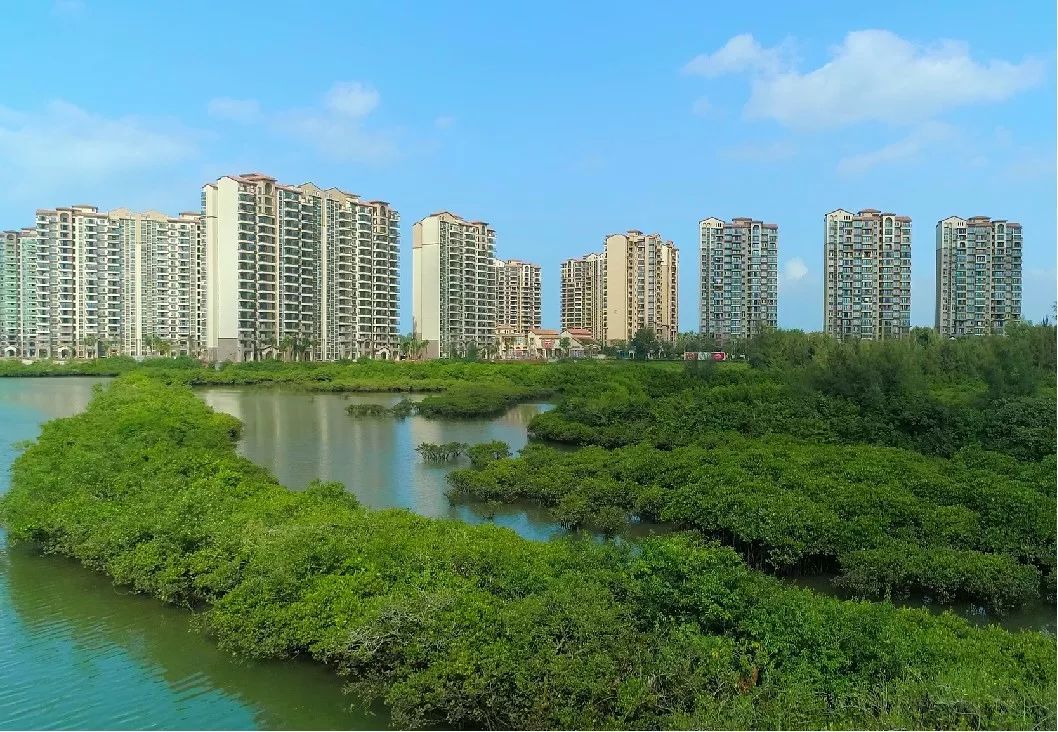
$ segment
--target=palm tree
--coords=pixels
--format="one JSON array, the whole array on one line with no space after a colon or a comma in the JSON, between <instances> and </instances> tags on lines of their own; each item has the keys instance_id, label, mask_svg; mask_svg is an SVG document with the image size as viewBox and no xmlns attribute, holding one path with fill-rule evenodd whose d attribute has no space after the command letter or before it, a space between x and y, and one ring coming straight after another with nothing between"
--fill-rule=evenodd
<instances>
[{"instance_id":1,"label":"palm tree","mask_svg":"<svg viewBox=\"0 0 1058 732\"><path fill-rule=\"evenodd\" d=\"M293 358L297 344L296 336L286 335L279 341L279 348L287 360L294 360Z\"/></svg>"},{"instance_id":2,"label":"palm tree","mask_svg":"<svg viewBox=\"0 0 1058 732\"><path fill-rule=\"evenodd\" d=\"M421 354L429 345L428 341L419 339L414 332L400 336L399 351L405 358L418 359Z\"/></svg>"},{"instance_id":3,"label":"palm tree","mask_svg":"<svg viewBox=\"0 0 1058 732\"><path fill-rule=\"evenodd\" d=\"M275 336L271 334L267 334L262 336L259 340L259 342L262 348L262 351L275 348L276 342Z\"/></svg>"},{"instance_id":4,"label":"palm tree","mask_svg":"<svg viewBox=\"0 0 1058 732\"><path fill-rule=\"evenodd\" d=\"M98 357L98 347L100 340L97 336L91 335L86 335L81 340L82 345L85 346L85 353L87 358L90 348L94 351L94 355L91 357Z\"/></svg>"}]
</instances>

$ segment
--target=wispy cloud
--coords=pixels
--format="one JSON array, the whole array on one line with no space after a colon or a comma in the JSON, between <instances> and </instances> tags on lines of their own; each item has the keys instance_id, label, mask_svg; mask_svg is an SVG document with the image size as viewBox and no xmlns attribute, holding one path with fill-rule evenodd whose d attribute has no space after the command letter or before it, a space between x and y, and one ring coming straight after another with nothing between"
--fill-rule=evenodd
<instances>
[{"instance_id":1,"label":"wispy cloud","mask_svg":"<svg viewBox=\"0 0 1058 732\"><path fill-rule=\"evenodd\" d=\"M376 89L358 81L340 81L332 85L325 98L325 108L330 112L341 117L351 119L360 119L366 117L380 105L380 94Z\"/></svg>"},{"instance_id":2,"label":"wispy cloud","mask_svg":"<svg viewBox=\"0 0 1058 732\"><path fill-rule=\"evenodd\" d=\"M60 174L100 178L130 170L141 169L185 160L197 153L196 136L193 132L169 123L132 116L110 117L94 114L66 101L56 100L37 111L20 111L0 107L0 158L5 162L0 168L0 176L28 176Z\"/></svg>"},{"instance_id":3,"label":"wispy cloud","mask_svg":"<svg viewBox=\"0 0 1058 732\"><path fill-rule=\"evenodd\" d=\"M38 109L0 109L0 185L9 203L32 211L32 207L67 204L76 199L134 205L147 200L156 205L154 193L181 206L191 205L194 195L170 196L167 188L175 181L193 192L196 180L186 180L186 166L200 157L200 143L206 138L201 132L187 128L172 120L131 116L108 116L92 112L63 100L55 100Z\"/></svg>"},{"instance_id":4,"label":"wispy cloud","mask_svg":"<svg viewBox=\"0 0 1058 732\"><path fill-rule=\"evenodd\" d=\"M392 131L369 128L364 122L380 104L381 97L377 90L360 82L336 82L326 94L321 108L290 110L275 115L271 124L274 131L313 146L329 156L356 162L378 162L393 158L398 150Z\"/></svg>"},{"instance_id":5,"label":"wispy cloud","mask_svg":"<svg viewBox=\"0 0 1058 732\"><path fill-rule=\"evenodd\" d=\"M803 259L798 256L786 262L783 269L783 279L789 282L797 282L803 280L809 273L808 267Z\"/></svg>"},{"instance_id":6,"label":"wispy cloud","mask_svg":"<svg viewBox=\"0 0 1058 732\"><path fill-rule=\"evenodd\" d=\"M698 55L684 66L683 72L708 77L747 72L765 74L774 74L780 72L792 62L791 46L789 41L772 48L762 47L751 34L740 34L729 39L726 44L715 52Z\"/></svg>"},{"instance_id":7,"label":"wispy cloud","mask_svg":"<svg viewBox=\"0 0 1058 732\"><path fill-rule=\"evenodd\" d=\"M837 171L840 175L849 176L861 175L876 167L896 163L902 163L912 160L928 149L953 138L957 132L952 126L938 122L930 122L919 127L903 138L877 149L845 157L838 161Z\"/></svg>"},{"instance_id":8,"label":"wispy cloud","mask_svg":"<svg viewBox=\"0 0 1058 732\"><path fill-rule=\"evenodd\" d=\"M442 115L435 118L434 123L435 128L440 129L449 129L454 125L456 121L454 116L448 115Z\"/></svg>"},{"instance_id":9,"label":"wispy cloud","mask_svg":"<svg viewBox=\"0 0 1058 732\"><path fill-rule=\"evenodd\" d=\"M382 98L378 90L368 84L358 81L337 81L330 87L315 106L292 109L268 110L256 100L225 97L215 98L208 103L208 112L214 118L259 125L273 134L293 139L315 148L330 157L356 162L381 162L395 157L398 152L395 131L373 127L370 123L371 117L381 104Z\"/></svg>"},{"instance_id":10,"label":"wispy cloud","mask_svg":"<svg viewBox=\"0 0 1058 732\"><path fill-rule=\"evenodd\" d=\"M928 44L915 43L886 30L861 30L848 33L842 43L831 50L831 58L817 68L803 72L797 71L786 43L767 49L749 35L736 36L715 53L700 55L687 64L685 71L709 77L724 74L747 74L751 79L751 94L745 109L747 116L773 119L792 128L825 129L872 121L909 125L933 118L944 111L961 106L1002 101L1042 82L1045 67L1038 59L1026 59L1016 63L1004 60L975 61L965 42L942 40Z\"/></svg>"}]
</instances>

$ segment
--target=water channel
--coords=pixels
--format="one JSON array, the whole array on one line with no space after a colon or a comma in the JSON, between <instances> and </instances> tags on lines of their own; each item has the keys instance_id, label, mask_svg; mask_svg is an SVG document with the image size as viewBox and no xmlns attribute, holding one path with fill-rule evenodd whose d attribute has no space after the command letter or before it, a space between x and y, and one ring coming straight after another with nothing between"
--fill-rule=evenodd
<instances>
[{"instance_id":1,"label":"water channel","mask_svg":"<svg viewBox=\"0 0 1058 732\"><path fill-rule=\"evenodd\" d=\"M188 613L114 587L109 580L61 557L42 557L24 547L10 546L0 531L0 729L104 728L109 729L375 729L387 726L385 711L350 708L355 700L340 693L341 682L328 670L310 663L251 663L230 658L190 627ZM297 490L316 477L341 481L368 507L403 507L425 515L477 522L488 520L473 506L451 506L442 493L448 467L423 464L413 449L422 442L504 440L515 450L525 445L528 420L547 405L520 405L499 419L470 421L349 417L344 408L354 402L394 403L399 396L316 394L275 388L239 387L198 389L205 402L244 421L240 452L275 473L282 483ZM43 379L0 379L0 493L9 487L8 469L21 441L35 438L43 421L83 411L100 379L74 377ZM542 509L503 507L490 519L534 540L562 533ZM1039 605L1004 621L1011 628L1054 628L1054 606ZM973 622L988 621L963 608Z\"/></svg>"}]
</instances>

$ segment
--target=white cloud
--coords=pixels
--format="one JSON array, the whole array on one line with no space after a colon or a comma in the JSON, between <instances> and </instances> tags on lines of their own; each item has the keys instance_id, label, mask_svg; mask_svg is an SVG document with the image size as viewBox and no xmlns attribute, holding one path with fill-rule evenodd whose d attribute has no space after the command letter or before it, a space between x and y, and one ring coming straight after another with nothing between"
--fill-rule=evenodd
<instances>
[{"instance_id":1,"label":"white cloud","mask_svg":"<svg viewBox=\"0 0 1058 732\"><path fill-rule=\"evenodd\" d=\"M862 30L848 33L840 46L831 50L831 58L818 68L802 73L787 65L784 47L763 48L750 36L735 36L719 51L694 58L685 69L708 76L730 73L749 73L752 77L752 92L745 111L749 117L772 118L787 126L810 129L825 129L874 120L905 125L932 118L948 109L976 103L1000 102L1041 82L1044 66L1037 60L1030 59L1017 63L997 59L982 63L972 59L966 43L946 40L930 44L916 44L886 30Z\"/></svg>"},{"instance_id":2,"label":"white cloud","mask_svg":"<svg viewBox=\"0 0 1058 732\"><path fill-rule=\"evenodd\" d=\"M358 81L342 81L334 84L328 92L325 98L325 105L327 109L336 114L353 118L363 118L370 114L380 104L380 96L377 90Z\"/></svg>"},{"instance_id":3,"label":"white cloud","mask_svg":"<svg viewBox=\"0 0 1058 732\"><path fill-rule=\"evenodd\" d=\"M131 170L146 169L185 160L197 153L193 134L186 130L132 116L110 118L93 114L65 101L58 100L50 103L40 112L26 112L0 108L0 158L5 162L0 168L0 180L9 175L15 180L22 178L45 178L56 175L85 177L98 179Z\"/></svg>"},{"instance_id":4,"label":"white cloud","mask_svg":"<svg viewBox=\"0 0 1058 732\"><path fill-rule=\"evenodd\" d=\"M261 111L259 101L252 99L240 99L225 97L220 97L209 100L207 111L209 115L216 118L242 122L251 122L256 120L260 117Z\"/></svg>"},{"instance_id":5,"label":"white cloud","mask_svg":"<svg viewBox=\"0 0 1058 732\"><path fill-rule=\"evenodd\" d=\"M713 107L706 98L702 97L695 101L692 106L692 112L698 116L708 116L713 111Z\"/></svg>"},{"instance_id":6,"label":"white cloud","mask_svg":"<svg viewBox=\"0 0 1058 732\"><path fill-rule=\"evenodd\" d=\"M710 54L699 54L684 66L684 72L709 77L741 72L774 73L786 66L790 55L787 44L781 44L773 48L763 48L751 34L742 34L733 37L721 48Z\"/></svg>"},{"instance_id":7,"label":"white cloud","mask_svg":"<svg viewBox=\"0 0 1058 732\"><path fill-rule=\"evenodd\" d=\"M315 147L328 156L353 161L379 161L391 158L398 152L394 136L389 130L371 130L364 124L381 102L379 91L359 81L340 81L333 84L323 98L320 107L284 110L274 113L263 113L262 119L274 133L294 138Z\"/></svg>"},{"instance_id":8,"label":"white cloud","mask_svg":"<svg viewBox=\"0 0 1058 732\"><path fill-rule=\"evenodd\" d=\"M878 149L845 157L837 163L837 173L847 176L860 175L878 166L912 160L925 150L948 140L955 136L955 130L951 126L937 122L930 122L921 126L903 138Z\"/></svg>"},{"instance_id":9,"label":"white cloud","mask_svg":"<svg viewBox=\"0 0 1058 732\"><path fill-rule=\"evenodd\" d=\"M208 105L208 113L215 118L262 125L275 134L296 139L314 147L329 156L356 161L376 161L392 157L397 151L393 136L389 131L368 129L367 121L380 104L381 98L378 90L360 81L338 81L333 84L316 106L301 109L271 110L264 109L257 100L222 97L212 99Z\"/></svg>"},{"instance_id":10,"label":"white cloud","mask_svg":"<svg viewBox=\"0 0 1058 732\"><path fill-rule=\"evenodd\" d=\"M783 279L789 282L797 282L803 280L808 274L809 270L803 259L799 257L796 257L787 261L784 266L783 273Z\"/></svg>"},{"instance_id":11,"label":"white cloud","mask_svg":"<svg viewBox=\"0 0 1058 732\"><path fill-rule=\"evenodd\" d=\"M437 117L434 121L434 126L439 129L447 129L451 127L455 124L455 117L448 115L443 115Z\"/></svg>"}]
</instances>

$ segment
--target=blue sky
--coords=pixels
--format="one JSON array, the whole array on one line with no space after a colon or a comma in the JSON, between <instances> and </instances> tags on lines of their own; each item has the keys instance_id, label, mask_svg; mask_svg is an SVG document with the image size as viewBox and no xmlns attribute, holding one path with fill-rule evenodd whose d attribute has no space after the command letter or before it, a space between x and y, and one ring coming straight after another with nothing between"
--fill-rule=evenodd
<instances>
[{"instance_id":1,"label":"blue sky","mask_svg":"<svg viewBox=\"0 0 1058 732\"><path fill-rule=\"evenodd\" d=\"M630 228L660 232L682 249L680 329L697 327L697 221L708 216L761 218L780 225L780 326L821 328L822 217L833 208L891 210L914 218L912 323L933 325L934 224L948 215L986 215L1020 221L1025 227L1025 317L1050 316L1056 280L1055 7L1053 2L655 2L324 2L99 2L91 0L7 3L0 61L0 229L28 225L36 208L81 203L170 211L198 210L200 185L223 174L260 170L292 183L309 181L392 202L402 214L402 328L409 328L410 232L412 222L440 208L494 224L499 257L534 260L544 267L544 325L557 325L559 262L599 248L605 234Z\"/></svg>"}]
</instances>

